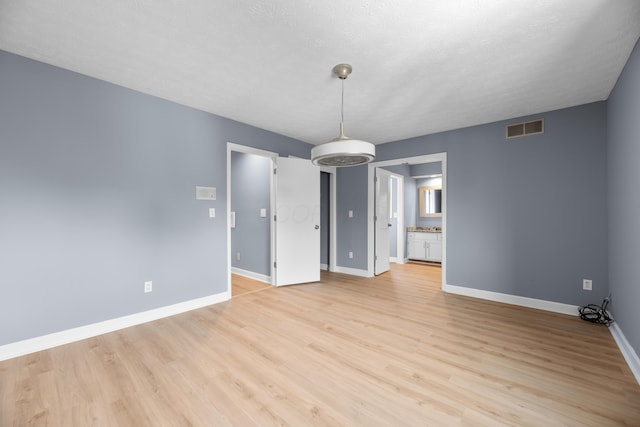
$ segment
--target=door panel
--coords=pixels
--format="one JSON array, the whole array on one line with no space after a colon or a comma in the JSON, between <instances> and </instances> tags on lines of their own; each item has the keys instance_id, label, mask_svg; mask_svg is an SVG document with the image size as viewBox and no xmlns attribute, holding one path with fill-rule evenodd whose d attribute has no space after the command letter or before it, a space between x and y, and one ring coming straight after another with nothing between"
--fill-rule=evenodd
<instances>
[{"instance_id":1,"label":"door panel","mask_svg":"<svg viewBox=\"0 0 640 427\"><path fill-rule=\"evenodd\" d=\"M390 173L380 168L375 168L375 175L376 179L375 186L375 265L374 273L378 275L390 270L389 257L390 242L389 223L390 202L389 197Z\"/></svg>"},{"instance_id":2,"label":"door panel","mask_svg":"<svg viewBox=\"0 0 640 427\"><path fill-rule=\"evenodd\" d=\"M320 176L319 169L308 160L293 158L277 158L276 190L275 237L276 256L274 272L276 279L274 283L278 286L320 281Z\"/></svg>"}]
</instances>

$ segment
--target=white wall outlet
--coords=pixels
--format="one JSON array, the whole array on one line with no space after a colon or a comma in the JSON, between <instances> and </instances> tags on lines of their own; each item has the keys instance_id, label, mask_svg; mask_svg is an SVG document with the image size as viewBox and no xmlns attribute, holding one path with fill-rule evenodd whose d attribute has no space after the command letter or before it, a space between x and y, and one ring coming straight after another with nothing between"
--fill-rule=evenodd
<instances>
[{"instance_id":1,"label":"white wall outlet","mask_svg":"<svg viewBox=\"0 0 640 427\"><path fill-rule=\"evenodd\" d=\"M209 208L209 217L211 218L215 218L215 208Z\"/></svg>"},{"instance_id":2,"label":"white wall outlet","mask_svg":"<svg viewBox=\"0 0 640 427\"><path fill-rule=\"evenodd\" d=\"M351 260L353 257L353 252L350 251L348 254L348 256Z\"/></svg>"},{"instance_id":3,"label":"white wall outlet","mask_svg":"<svg viewBox=\"0 0 640 427\"><path fill-rule=\"evenodd\" d=\"M592 290L592 280L588 279L583 279L583 290Z\"/></svg>"},{"instance_id":4,"label":"white wall outlet","mask_svg":"<svg viewBox=\"0 0 640 427\"><path fill-rule=\"evenodd\" d=\"M144 282L144 292L147 293L152 292L152 281L148 281Z\"/></svg>"},{"instance_id":5,"label":"white wall outlet","mask_svg":"<svg viewBox=\"0 0 640 427\"><path fill-rule=\"evenodd\" d=\"M239 261L240 261L241 257L240 252L237 252L236 255L236 260Z\"/></svg>"},{"instance_id":6,"label":"white wall outlet","mask_svg":"<svg viewBox=\"0 0 640 427\"><path fill-rule=\"evenodd\" d=\"M349 218L353 218L353 210L349 210L348 212L348 216Z\"/></svg>"},{"instance_id":7,"label":"white wall outlet","mask_svg":"<svg viewBox=\"0 0 640 427\"><path fill-rule=\"evenodd\" d=\"M267 214L266 212L266 208L261 208L260 211L260 217L265 218L266 218Z\"/></svg>"}]
</instances>

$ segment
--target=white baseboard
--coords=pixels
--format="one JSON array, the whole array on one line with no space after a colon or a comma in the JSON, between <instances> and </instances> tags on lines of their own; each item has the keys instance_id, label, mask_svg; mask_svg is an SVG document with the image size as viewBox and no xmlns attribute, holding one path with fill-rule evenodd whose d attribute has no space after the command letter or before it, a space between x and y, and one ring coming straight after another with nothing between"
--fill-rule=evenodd
<instances>
[{"instance_id":1,"label":"white baseboard","mask_svg":"<svg viewBox=\"0 0 640 427\"><path fill-rule=\"evenodd\" d=\"M232 267L231 270L232 273L255 280L271 284L271 276L269 276L253 272L235 267Z\"/></svg>"},{"instance_id":2,"label":"white baseboard","mask_svg":"<svg viewBox=\"0 0 640 427\"><path fill-rule=\"evenodd\" d=\"M563 314L578 315L578 306L555 302L531 298L500 293L489 291L451 285L443 285L442 290L449 293L467 296L493 301L549 311Z\"/></svg>"},{"instance_id":3,"label":"white baseboard","mask_svg":"<svg viewBox=\"0 0 640 427\"><path fill-rule=\"evenodd\" d=\"M363 277L373 277L371 276L370 276L367 270L356 269L347 267L337 266L336 267L335 272L346 274Z\"/></svg>"},{"instance_id":4,"label":"white baseboard","mask_svg":"<svg viewBox=\"0 0 640 427\"><path fill-rule=\"evenodd\" d=\"M397 263L397 257L389 257L389 262Z\"/></svg>"},{"instance_id":5,"label":"white baseboard","mask_svg":"<svg viewBox=\"0 0 640 427\"><path fill-rule=\"evenodd\" d=\"M224 292L213 295L158 308L113 319L87 325L50 334L21 341L0 346L0 361L17 357L85 339L170 316L193 310L226 301L230 299L230 292Z\"/></svg>"},{"instance_id":6,"label":"white baseboard","mask_svg":"<svg viewBox=\"0 0 640 427\"><path fill-rule=\"evenodd\" d=\"M626 338L619 326L615 322L610 325L609 329L621 352L632 372L637 382L640 384L640 358Z\"/></svg>"},{"instance_id":7,"label":"white baseboard","mask_svg":"<svg viewBox=\"0 0 640 427\"><path fill-rule=\"evenodd\" d=\"M329 267L328 264L320 264L320 269L324 271L329 271Z\"/></svg>"}]
</instances>

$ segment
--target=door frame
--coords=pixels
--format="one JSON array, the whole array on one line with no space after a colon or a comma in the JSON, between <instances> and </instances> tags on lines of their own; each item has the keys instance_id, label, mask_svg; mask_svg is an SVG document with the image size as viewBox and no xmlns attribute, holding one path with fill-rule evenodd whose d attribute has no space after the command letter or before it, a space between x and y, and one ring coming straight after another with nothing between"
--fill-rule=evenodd
<instances>
[{"instance_id":1,"label":"door frame","mask_svg":"<svg viewBox=\"0 0 640 427\"><path fill-rule=\"evenodd\" d=\"M377 167L391 166L405 164L412 165L426 163L441 162L442 166L442 187L443 191L442 202L442 282L442 289L446 288L446 271L447 213L447 152L431 154L373 162L368 164L368 206L367 210L368 214L367 229L367 273L368 277L374 277L374 259L375 249L374 244L375 230L374 217L375 213L374 196L375 185L374 178L374 169ZM402 235L402 245L404 248L405 242L405 233L399 231L398 235Z\"/></svg>"},{"instance_id":2,"label":"door frame","mask_svg":"<svg viewBox=\"0 0 640 427\"><path fill-rule=\"evenodd\" d=\"M227 153L226 200L226 220L227 242L227 291L231 296L232 284L232 265L231 242L231 152L237 152L256 155L270 159L270 169L272 172L275 167L274 159L278 157L277 153L238 144L227 142ZM274 286L275 274L273 265L273 261L275 254L275 227L270 219L270 278L270 284ZM274 174L270 172L270 215L273 215L275 207Z\"/></svg>"}]
</instances>

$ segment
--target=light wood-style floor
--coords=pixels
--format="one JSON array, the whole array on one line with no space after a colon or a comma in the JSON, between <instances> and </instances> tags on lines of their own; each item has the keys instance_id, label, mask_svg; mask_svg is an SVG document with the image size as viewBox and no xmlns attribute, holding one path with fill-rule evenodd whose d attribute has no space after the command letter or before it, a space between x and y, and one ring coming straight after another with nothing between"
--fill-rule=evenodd
<instances>
[{"instance_id":1,"label":"light wood-style floor","mask_svg":"<svg viewBox=\"0 0 640 427\"><path fill-rule=\"evenodd\" d=\"M404 264L377 278L367 279L325 272L320 283L262 290L213 306L0 363L0 425L103 426L267 426L271 425L428 426L593 426L640 425L640 390L607 329L572 317L441 293L439 268Z\"/></svg>"},{"instance_id":2,"label":"light wood-style floor","mask_svg":"<svg viewBox=\"0 0 640 427\"><path fill-rule=\"evenodd\" d=\"M234 297L251 293L266 289L271 287L271 285L267 283L255 280L242 276L236 274L232 274L232 297Z\"/></svg>"}]
</instances>

